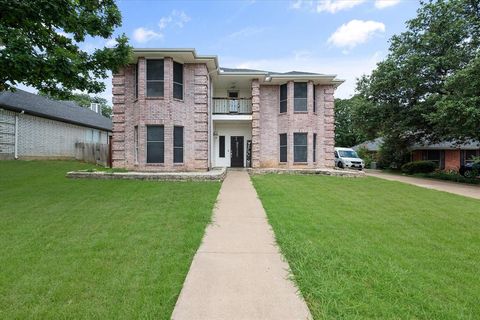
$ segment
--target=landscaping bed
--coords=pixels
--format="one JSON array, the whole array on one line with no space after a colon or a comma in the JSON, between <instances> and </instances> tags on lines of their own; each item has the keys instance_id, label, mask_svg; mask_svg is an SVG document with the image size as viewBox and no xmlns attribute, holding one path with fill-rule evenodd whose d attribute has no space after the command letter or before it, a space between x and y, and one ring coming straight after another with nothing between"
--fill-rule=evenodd
<instances>
[{"instance_id":1,"label":"landscaping bed","mask_svg":"<svg viewBox=\"0 0 480 320\"><path fill-rule=\"evenodd\" d=\"M92 165L69 161L0 161L0 220L2 224L0 237L0 319L24 318L127 319L149 318L169 319L194 255L202 239L205 227L209 222L220 184L216 182L162 182L111 180L75 180L64 178L67 171L93 169Z\"/></svg>"}]
</instances>

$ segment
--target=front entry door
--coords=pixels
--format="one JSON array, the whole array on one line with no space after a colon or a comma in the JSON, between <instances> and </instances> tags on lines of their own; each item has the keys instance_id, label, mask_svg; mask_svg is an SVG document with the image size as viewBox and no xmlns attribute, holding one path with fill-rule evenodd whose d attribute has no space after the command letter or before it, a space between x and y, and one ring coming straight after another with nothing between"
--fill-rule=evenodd
<instances>
[{"instance_id":1,"label":"front entry door","mask_svg":"<svg viewBox=\"0 0 480 320\"><path fill-rule=\"evenodd\" d=\"M232 136L231 139L230 150L231 148L231 167L244 167L244 137L242 136Z\"/></svg>"}]
</instances>

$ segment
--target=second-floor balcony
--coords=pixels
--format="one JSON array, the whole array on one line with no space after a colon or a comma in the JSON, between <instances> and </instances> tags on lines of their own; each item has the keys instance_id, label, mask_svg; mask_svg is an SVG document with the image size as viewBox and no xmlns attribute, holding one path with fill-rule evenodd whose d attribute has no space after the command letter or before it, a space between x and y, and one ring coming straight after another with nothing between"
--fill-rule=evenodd
<instances>
[{"instance_id":1,"label":"second-floor balcony","mask_svg":"<svg viewBox=\"0 0 480 320\"><path fill-rule=\"evenodd\" d=\"M213 98L213 114L252 114L252 100L249 98Z\"/></svg>"}]
</instances>

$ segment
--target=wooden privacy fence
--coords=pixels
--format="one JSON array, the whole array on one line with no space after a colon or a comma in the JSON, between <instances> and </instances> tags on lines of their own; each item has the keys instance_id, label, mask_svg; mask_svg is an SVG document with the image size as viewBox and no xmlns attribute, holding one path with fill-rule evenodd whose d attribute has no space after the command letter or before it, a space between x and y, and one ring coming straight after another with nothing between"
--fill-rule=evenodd
<instances>
[{"instance_id":1,"label":"wooden privacy fence","mask_svg":"<svg viewBox=\"0 0 480 320\"><path fill-rule=\"evenodd\" d=\"M77 142L75 145L75 159L95 164L105 166L105 167L109 165L109 144L91 143L87 143Z\"/></svg>"}]
</instances>

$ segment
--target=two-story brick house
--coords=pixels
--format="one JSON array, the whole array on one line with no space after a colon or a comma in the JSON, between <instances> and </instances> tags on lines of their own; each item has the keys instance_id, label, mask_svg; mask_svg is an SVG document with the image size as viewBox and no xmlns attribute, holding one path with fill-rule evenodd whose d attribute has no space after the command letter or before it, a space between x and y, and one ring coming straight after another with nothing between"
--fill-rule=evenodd
<instances>
[{"instance_id":1,"label":"two-story brick house","mask_svg":"<svg viewBox=\"0 0 480 320\"><path fill-rule=\"evenodd\" d=\"M219 68L217 56L200 56L192 49L134 49L133 62L113 76L113 126L112 155L114 167L148 171L176 171L207 170L214 167L295 168L324 168L333 166L334 128L334 90L343 82L332 75L298 72L279 73L255 70Z\"/></svg>"}]
</instances>

